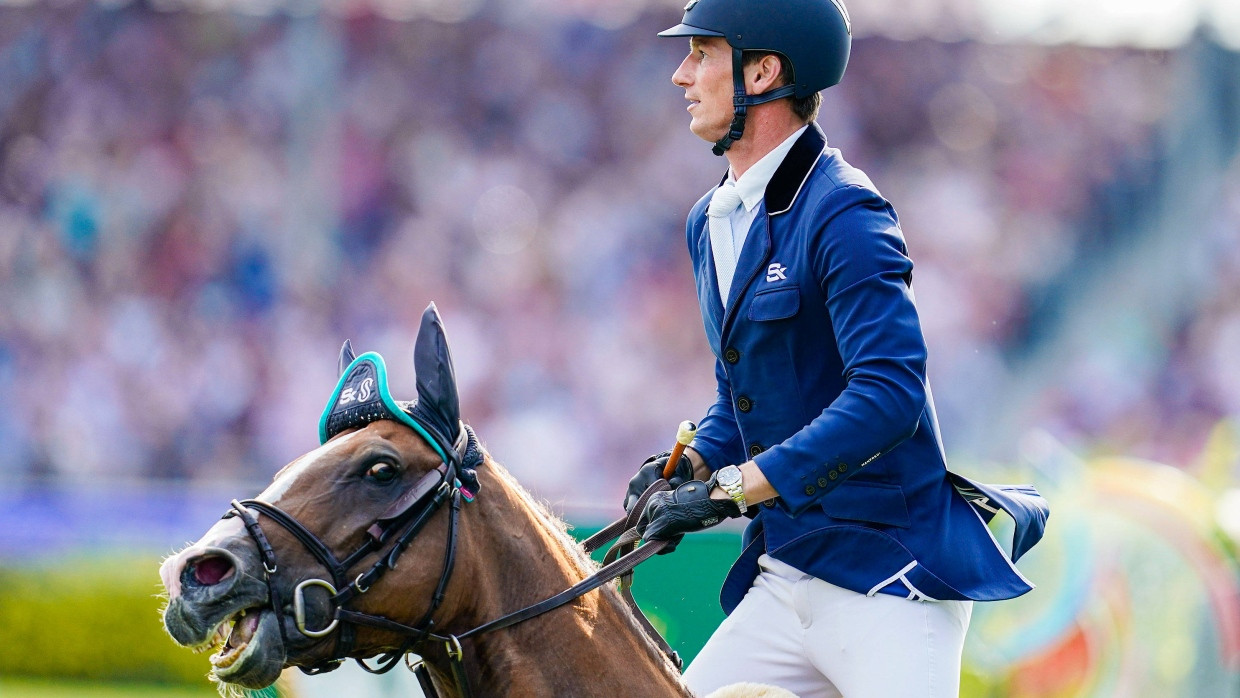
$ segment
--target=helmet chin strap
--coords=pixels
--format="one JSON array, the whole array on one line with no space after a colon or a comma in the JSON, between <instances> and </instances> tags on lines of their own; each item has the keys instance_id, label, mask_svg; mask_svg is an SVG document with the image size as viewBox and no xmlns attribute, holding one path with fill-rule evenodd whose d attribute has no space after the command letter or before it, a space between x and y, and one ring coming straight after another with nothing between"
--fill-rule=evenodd
<instances>
[{"instance_id":1,"label":"helmet chin strap","mask_svg":"<svg viewBox=\"0 0 1240 698\"><path fill-rule=\"evenodd\" d=\"M746 120L748 107L753 106L795 95L795 86L791 84L776 88L759 95L748 95L746 91L743 70L743 50L732 47L732 56L734 92L734 115L727 134L713 145L712 152L717 156L722 156L731 146L736 141L742 137Z\"/></svg>"}]
</instances>

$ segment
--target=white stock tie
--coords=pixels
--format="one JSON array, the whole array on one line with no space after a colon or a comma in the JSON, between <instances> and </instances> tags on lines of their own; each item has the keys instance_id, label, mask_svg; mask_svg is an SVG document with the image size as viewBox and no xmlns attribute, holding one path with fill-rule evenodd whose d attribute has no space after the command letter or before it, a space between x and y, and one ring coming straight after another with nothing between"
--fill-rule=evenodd
<instances>
[{"instance_id":1,"label":"white stock tie","mask_svg":"<svg viewBox=\"0 0 1240 698\"><path fill-rule=\"evenodd\" d=\"M737 254L734 248L733 236L729 217L742 201L734 182L728 181L717 189L712 196L707 210L710 238L721 302L726 307L730 287L737 263Z\"/></svg>"}]
</instances>

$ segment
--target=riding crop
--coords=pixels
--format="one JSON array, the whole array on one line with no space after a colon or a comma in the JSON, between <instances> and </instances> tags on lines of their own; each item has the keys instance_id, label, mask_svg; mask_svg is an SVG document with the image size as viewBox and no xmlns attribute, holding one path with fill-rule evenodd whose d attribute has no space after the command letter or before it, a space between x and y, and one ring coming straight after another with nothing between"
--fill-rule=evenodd
<instances>
[{"instance_id":1,"label":"riding crop","mask_svg":"<svg viewBox=\"0 0 1240 698\"><path fill-rule=\"evenodd\" d=\"M676 442L671 451L668 461L663 470L663 478L666 480L672 478L679 460L688 444L694 439L697 430L697 426L693 421L684 420L679 426L676 438Z\"/></svg>"}]
</instances>

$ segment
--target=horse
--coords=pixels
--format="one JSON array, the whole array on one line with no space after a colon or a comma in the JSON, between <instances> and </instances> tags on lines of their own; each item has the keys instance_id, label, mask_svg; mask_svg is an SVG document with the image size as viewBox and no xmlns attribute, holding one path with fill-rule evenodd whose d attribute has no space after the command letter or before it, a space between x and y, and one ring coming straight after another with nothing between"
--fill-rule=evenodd
<instances>
[{"instance_id":1,"label":"horse","mask_svg":"<svg viewBox=\"0 0 1240 698\"><path fill-rule=\"evenodd\" d=\"M472 430L460 421L456 383L441 319L433 303L424 312L414 351L418 400L398 403L390 395L383 358L373 353L354 356L348 341L340 352L341 377L320 422L320 446L286 465L257 498L238 502L201 539L163 561L159 572L167 593L163 624L175 643L201 651L213 650L211 676L222 687L262 688L272 684L288 666L312 673L332 669L347 657L376 672L418 655L424 691L444 696L691 696L674 661L648 633L615 586L607 584L564 605L505 627L493 622L590 579L598 570L561 521L540 504L481 446ZM382 656L378 670L363 660Z\"/></svg>"}]
</instances>

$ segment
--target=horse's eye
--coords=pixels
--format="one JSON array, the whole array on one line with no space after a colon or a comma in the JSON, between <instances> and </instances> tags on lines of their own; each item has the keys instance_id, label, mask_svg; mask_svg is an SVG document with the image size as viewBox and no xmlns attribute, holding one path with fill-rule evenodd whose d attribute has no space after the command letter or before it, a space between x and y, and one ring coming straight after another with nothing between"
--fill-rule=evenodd
<instances>
[{"instance_id":1,"label":"horse's eye","mask_svg":"<svg viewBox=\"0 0 1240 698\"><path fill-rule=\"evenodd\" d=\"M399 472L398 468L393 464L386 462L379 462L370 467L366 473L366 478L381 483L386 483L392 481L398 476Z\"/></svg>"}]
</instances>

